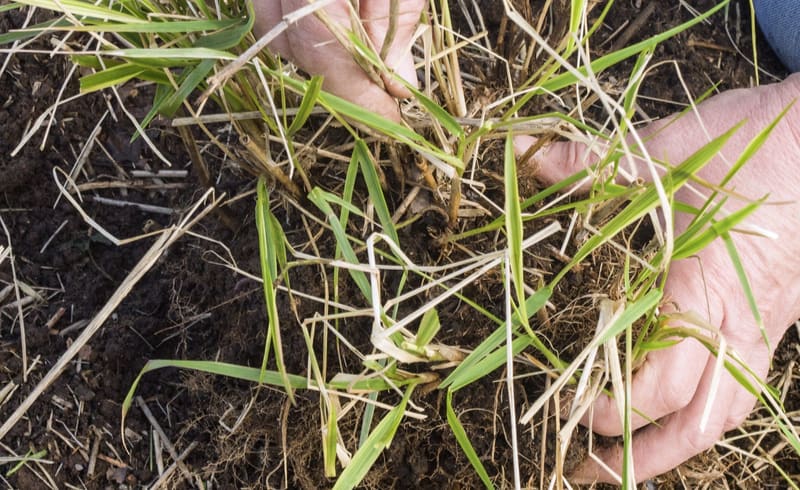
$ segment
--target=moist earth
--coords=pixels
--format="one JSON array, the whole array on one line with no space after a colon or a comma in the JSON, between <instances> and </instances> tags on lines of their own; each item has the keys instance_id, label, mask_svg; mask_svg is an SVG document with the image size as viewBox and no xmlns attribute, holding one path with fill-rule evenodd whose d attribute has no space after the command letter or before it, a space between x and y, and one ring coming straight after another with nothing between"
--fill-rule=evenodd
<instances>
[{"instance_id":1,"label":"moist earth","mask_svg":"<svg viewBox=\"0 0 800 490\"><path fill-rule=\"evenodd\" d=\"M230 258L244 271L259 275L258 244L253 215L254 178L218 155L208 154L217 195L244 196L224 208L228 221L212 213L170 248L127 296L80 354L3 439L2 457L46 451L43 463L3 464L0 478L8 488L138 488L154 484L161 470L152 449L156 431L141 407L147 407L177 454L189 450L168 487L194 488L194 474L218 488L325 488L334 482L324 477L320 441L319 397L313 392L297 392L293 405L281 391L219 376L169 369L146 375L135 392L139 398L125 419L126 444L121 438L121 404L141 368L151 359L217 360L259 367L267 324L262 287L222 264ZM82 190L82 210L117 238L133 237L176 223L205 190L176 131L163 121L156 121L146 133L172 167L168 167L141 138L131 141L135 129L111 93L85 95L63 104L24 145L20 144L40 115L56 102L78 94L78 75L67 58L42 54L12 55L0 79L0 218L14 259L1 263L0 278L4 287L16 280L34 289L37 300L24 306L24 337L13 293L0 302L0 387L16 388L0 407L0 422L6 419L101 308L152 244L152 237L117 247L86 223L55 185L70 174L78 184L97 183ZM658 46L654 60L673 60L654 69L641 89L640 114L658 118L681 108L665 101L687 102L682 83L697 97L717 82L719 90L752 85L753 69L739 52L750 53L749 11L743 2L735 2L727 19L720 15ZM442 391L431 389L413 399L429 415L425 421L407 420L362 485L371 488L477 488L482 485L448 427ZM457 393L460 420L498 486L508 485L511 452L502 408L507 402L503 387L489 377ZM598 38L621 32L632 43L688 20L691 14L674 2L659 0L651 10L643 2L616 2ZM441 343L473 348L492 328L459 304L445 304L439 312L442 323ZM433 240L418 240L418 233L429 234L445 225L433 216L400 237L415 261L435 263L444 253ZM522 475L530 475L529 485L538 488L540 471L550 472L552 461L540 461L541 427L523 437ZM306 375L307 347L299 328L282 333L288 372ZM131 84L120 91L123 102L139 120L146 114L153 96L150 86ZM318 306L308 300L278 298L285 326L312 315ZM290 240L305 241L302 215L286 206L275 211ZM348 340L368 351L370 322L357 319L342 327ZM795 329L791 329L776 357L775 367L793 365L797 358ZM692 471L703 471L705 455L686 464L684 473L666 474L656 482L678 487ZM499 3L481 1L488 30L498 40L501 20ZM463 69L480 75L487 91L503 84L492 78L492 69L465 59ZM290 273L292 283L323 286L316 268L299 268ZM786 75L759 36L760 61L765 70L780 76ZM21 26L25 16L14 10L0 13L0 33ZM633 64L626 63L602 75L609 87L620 86ZM133 170L156 172L165 169L186 171L178 179L133 177ZM781 476L767 467L750 488L784 484ZM791 474L800 470L789 448L772 455ZM358 433L358 417L351 417L340 427L350 448ZM500 297L500 281L472 286L487 297ZM327 234L315 244L323 256L333 256L335 245ZM561 295L568 297L587 278L571 275ZM786 399L787 411L797 409L800 390L795 382ZM96 197L155 206L157 210L113 205ZM528 383L524 385L528 404L543 387ZM519 34L510 29L502 34L503 45L512 46ZM342 298L357 301L353 284L343 284ZM80 154L96 129L97 140L85 159ZM730 479L745 471L734 462L726 475ZM598 55L612 48L614 39L607 45L597 42ZM486 161L486 169L502 171L501 163ZM396 190L390 197L395 205L404 197ZM704 1L695 7L705 10L713 3ZM532 2L530 12L536 12L542 2ZM174 459L164 454L164 467ZM501 193L502 184L487 191Z\"/></svg>"}]
</instances>

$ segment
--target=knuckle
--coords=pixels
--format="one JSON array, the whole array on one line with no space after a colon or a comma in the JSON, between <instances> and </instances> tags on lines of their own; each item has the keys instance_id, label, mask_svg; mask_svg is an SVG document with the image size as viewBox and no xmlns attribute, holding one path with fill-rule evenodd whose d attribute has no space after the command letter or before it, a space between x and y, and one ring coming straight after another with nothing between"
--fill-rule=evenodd
<instances>
[{"instance_id":1,"label":"knuckle","mask_svg":"<svg viewBox=\"0 0 800 490\"><path fill-rule=\"evenodd\" d=\"M695 455L705 451L713 446L721 437L723 432L721 424L717 424L711 423L704 432L692 424L687 424L683 432L684 437L685 447Z\"/></svg>"},{"instance_id":2,"label":"knuckle","mask_svg":"<svg viewBox=\"0 0 800 490\"><path fill-rule=\"evenodd\" d=\"M676 376L667 376L662 382L656 385L657 394L660 398L666 414L677 411L687 406L691 402L694 397L697 385L693 384L687 387L686 381Z\"/></svg>"},{"instance_id":3,"label":"knuckle","mask_svg":"<svg viewBox=\"0 0 800 490\"><path fill-rule=\"evenodd\" d=\"M615 414L605 414L601 417L595 414L595 419L593 420L591 429L596 434L607 437L614 437L622 434L622 426L619 421L619 417Z\"/></svg>"},{"instance_id":4,"label":"knuckle","mask_svg":"<svg viewBox=\"0 0 800 490\"><path fill-rule=\"evenodd\" d=\"M726 431L733 429L741 425L749 416L752 411L756 398L748 396L746 401L736 404L738 405L731 410L726 418L723 430Z\"/></svg>"},{"instance_id":5,"label":"knuckle","mask_svg":"<svg viewBox=\"0 0 800 490\"><path fill-rule=\"evenodd\" d=\"M585 166L584 160L585 148L582 144L572 141L562 143L564 146L565 161L563 162L567 168L568 174L576 173L582 170Z\"/></svg>"},{"instance_id":6,"label":"knuckle","mask_svg":"<svg viewBox=\"0 0 800 490\"><path fill-rule=\"evenodd\" d=\"M725 423L724 427L724 431L728 431L733 429L741 425L747 418L750 412L750 409L746 412L737 412L728 416Z\"/></svg>"}]
</instances>

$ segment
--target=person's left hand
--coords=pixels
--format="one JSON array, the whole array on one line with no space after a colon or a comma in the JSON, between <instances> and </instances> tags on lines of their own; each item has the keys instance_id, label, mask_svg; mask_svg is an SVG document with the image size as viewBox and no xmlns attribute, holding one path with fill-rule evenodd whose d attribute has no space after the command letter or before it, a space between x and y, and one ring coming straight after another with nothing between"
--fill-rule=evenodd
<instances>
[{"instance_id":1,"label":"person's left hand","mask_svg":"<svg viewBox=\"0 0 800 490\"><path fill-rule=\"evenodd\" d=\"M287 28L269 47L307 72L324 76L323 89L392 120L400 121L400 114L395 97L408 97L412 94L402 85L387 74L381 74L383 88L374 82L354 60L351 54L339 43L328 29L313 13ZM428 0L398 0L399 7L394 38L386 51L385 64L413 86L418 86L410 46L422 12ZM390 0L361 0L358 15L376 51L381 51L390 24ZM304 0L253 0L256 14L254 31L257 36L261 36L280 23L285 15L309 4ZM349 28L352 19L348 0L336 0L323 9L332 21Z\"/></svg>"},{"instance_id":2,"label":"person's left hand","mask_svg":"<svg viewBox=\"0 0 800 490\"><path fill-rule=\"evenodd\" d=\"M796 197L800 182L800 107L796 103L776 126L764 144L725 186L737 193L725 203L729 212L742 208L748 199L770 198L745 221L777 234L781 239L772 241L757 235L740 232L731 233L762 318L769 345L765 341L757 325L726 247L722 240L715 240L694 257L672 262L664 289L665 300L682 312L693 312L718 329L729 345L762 380L766 376L772 355L787 328L800 316L800 256L796 238L800 232L800 203ZM637 482L663 473L714 445L724 432L740 425L751 411L756 398L724 369L717 387L714 383L716 358L698 341L689 337L668 348L650 352L632 380L631 406L648 417L633 414L631 422L634 433L631 446ZM651 156L676 166L708 142L704 129L715 138L740 121L746 121L722 149L727 159L716 155L698 175L714 185L725 179L731 164L745 151L750 141L800 95L800 74L796 74L781 83L725 92L709 99L681 118L661 120L639 131ZM543 148L534 155L534 169L523 161L519 172L533 173L544 182L556 183L597 161L587 157L587 148L576 142L557 142ZM621 475L622 447L618 445L596 451L597 460L588 458L572 476L572 483L618 482L607 468ZM597 399L582 423L601 435L619 436L624 430L616 402L606 395ZM677 192L676 199L700 209L705 200L684 188ZM676 234L684 231L690 223L692 215L674 213ZM515 139L516 152L523 155L534 140L526 135ZM702 415L711 396L713 401L705 430L701 430ZM649 175L641 168L638 175Z\"/></svg>"}]
</instances>

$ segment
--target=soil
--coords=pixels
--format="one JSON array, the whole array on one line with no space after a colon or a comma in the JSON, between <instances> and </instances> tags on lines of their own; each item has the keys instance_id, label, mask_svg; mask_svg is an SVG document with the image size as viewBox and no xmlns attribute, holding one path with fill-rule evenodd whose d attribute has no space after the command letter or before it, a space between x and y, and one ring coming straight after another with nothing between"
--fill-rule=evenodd
<instances>
[{"instance_id":1,"label":"soil","mask_svg":"<svg viewBox=\"0 0 800 490\"><path fill-rule=\"evenodd\" d=\"M0 421L5 420L80 333L81 321L92 319L151 245L152 238L117 247L91 228L58 191L53 170L71 173L94 129L100 125L97 140L74 181L110 185L82 191L82 209L116 237L131 237L175 223L205 190L176 131L158 121L146 133L175 170L186 170L186 177L159 180L131 177L132 170L158 170L168 168L141 138L130 144L134 128L111 94L89 94L58 107L47 134L41 129L16 153L11 154L37 118L57 100L79 92L70 60L38 54L16 54L0 78L0 216L15 260L2 262L0 277L4 287L16 278L40 295L24 309L25 360L22 349L22 327L12 295L0 299L0 386L16 389L0 406ZM154 456L154 427L137 404L125 420L126 442L121 438L121 404L140 369L151 359L217 360L259 367L267 322L261 286L219 263L229 252L240 269L259 276L258 245L253 213L253 178L239 166L208 150L217 192L240 197L225 208L235 227L212 214L187 235L177 242L133 289L81 353L2 440L1 456L46 450L46 463L28 464L17 470L5 463L0 479L8 488L43 489L49 477L53 488L137 488L152 485L158 477L161 454ZM326 488L334 481L324 477L318 394L298 391L293 406L282 392L218 376L168 369L145 376L137 391L177 453L192 449L167 484L171 488L194 488L196 477L216 488ZM681 81L697 96L717 82L719 90L752 85L752 67L734 48L750 52L748 9L736 2L727 24L722 14L658 46L654 61L675 60L683 78L679 81L673 63L655 67L642 88L641 113L656 118L679 109L663 100L686 102ZM414 395L414 402L424 409L426 421L407 419L362 485L372 488L477 488L483 486L448 428L442 391L433 389ZM502 416L506 393L489 377L458 392L455 403L462 423L497 486L507 486L511 460L507 422ZM749 471L738 458L719 464L730 452L717 447L652 482L667 487L732 484ZM492 329L459 303L447 303L438 311L442 322L441 343L471 348ZM446 253L434 241L418 238L443 232L444 223L434 214L406 230L400 240L417 263L434 263ZM632 43L688 20L691 15L675 2L660 0L645 24L629 35ZM523 437L522 471L531 487L540 487L539 474L551 471L552 460L540 461L541 429L533 427L533 437ZM286 328L282 335L288 372L306 375L307 348L300 328ZM608 37L642 13L637 2L615 2L600 35ZM292 244L308 244L301 214L288 205L274 209ZM278 296L284 326L318 312L317 303ZM151 87L130 84L121 96L139 120L149 109ZM369 321L352 319L342 326L344 335L359 348L369 352ZM774 368L780 372L797 363L797 333L792 329L777 353ZM315 267L293 269L290 281L322 296L324 283ZM472 286L472 297L498 298L495 313L502 313L501 282L488 280ZM744 488L784 487L784 479L766 466ZM173 215L109 205L95 197L142 203L174 211ZM587 320L564 318L560 325L569 327L558 341L565 351ZM800 463L789 447L771 455L791 474L800 475ZM576 274L568 278L556 301L570 302L587 278ZM340 428L347 447L354 447L361 417L348 417ZM485 90L493 89L492 68L465 59L464 70L482 75ZM759 38L761 66L780 77L786 74ZM0 13L0 33L21 25L24 17L15 11ZM603 75L610 87L620 84L633 65L629 62ZM800 388L794 380L785 403L788 411L800 408ZM325 235L314 244L323 256L333 256L335 244ZM341 297L354 301L357 294L350 281L343 281ZM501 16L486 15L487 28L497 37ZM528 382L522 385L528 404L542 387ZM498 162L487 161L485 177L500 169ZM511 46L517 33L507 30L502 41ZM493 2L479 2L489 13L501 8ZM343 354L341 361L357 367L357 358ZM390 205L396 206L404 197L395 190ZM324 187L327 170L313 178ZM503 185L495 183L487 192L501 193ZM231 137L230 131L219 127L218 137ZM164 452L164 467L174 460ZM699 11L713 3L701 0ZM599 44L598 54L611 48Z\"/></svg>"}]
</instances>

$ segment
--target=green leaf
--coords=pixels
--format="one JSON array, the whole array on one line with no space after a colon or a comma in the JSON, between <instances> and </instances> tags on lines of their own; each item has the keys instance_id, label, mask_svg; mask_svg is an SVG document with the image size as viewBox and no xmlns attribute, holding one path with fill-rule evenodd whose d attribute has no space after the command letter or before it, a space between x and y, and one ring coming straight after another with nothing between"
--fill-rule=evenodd
<instances>
[{"instance_id":1,"label":"green leaf","mask_svg":"<svg viewBox=\"0 0 800 490\"><path fill-rule=\"evenodd\" d=\"M55 20L50 20L30 26L26 29L15 30L0 34L0 45L7 44L16 41L29 39L49 30L54 27L59 27L72 25L67 20L63 19L53 19ZM10 4L5 6L0 6L0 8L9 7L15 4Z\"/></svg>"},{"instance_id":2,"label":"green leaf","mask_svg":"<svg viewBox=\"0 0 800 490\"><path fill-rule=\"evenodd\" d=\"M129 63L123 63L92 74L85 76L80 79L80 89L81 93L88 93L123 84L129 80L140 75L146 70L139 66Z\"/></svg>"},{"instance_id":3,"label":"green leaf","mask_svg":"<svg viewBox=\"0 0 800 490\"><path fill-rule=\"evenodd\" d=\"M467 385L484 376L505 362L505 350L503 346L506 336L505 322L467 356L451 374L440 384L440 388L450 388L455 390ZM552 288L542 288L527 299L526 304L526 310L533 315L543 307L552 294ZM514 348L519 347L519 343L532 343L534 339L526 336L515 340ZM519 316L515 313L512 317L512 327L517 330L521 323ZM502 351L502 357L495 354L498 350ZM481 373L475 368L480 364Z\"/></svg>"},{"instance_id":4,"label":"green leaf","mask_svg":"<svg viewBox=\"0 0 800 490\"><path fill-rule=\"evenodd\" d=\"M414 389L413 385L407 388L401 402L386 414L371 433L363 446L359 448L348 465L344 470L334 486L334 490L351 489L359 484L380 455L391 443L403 417L409 399Z\"/></svg>"},{"instance_id":5,"label":"green leaf","mask_svg":"<svg viewBox=\"0 0 800 490\"><path fill-rule=\"evenodd\" d=\"M73 25L59 29L80 32L105 32L128 33L189 33L207 31L213 31L230 28L231 26L244 24L241 19L206 19L202 20L182 21L172 20L150 21L146 23L139 22L133 23L111 23L107 22L97 23L89 23L82 25Z\"/></svg>"},{"instance_id":6,"label":"green leaf","mask_svg":"<svg viewBox=\"0 0 800 490\"><path fill-rule=\"evenodd\" d=\"M18 9L22 6L21 3L17 2L11 2L5 5L0 5L0 13L5 12L12 10Z\"/></svg>"},{"instance_id":7,"label":"green leaf","mask_svg":"<svg viewBox=\"0 0 800 490\"><path fill-rule=\"evenodd\" d=\"M399 245L399 238L382 190L377 172L375 168L376 164L367 147L365 142L361 139L357 139L355 145L353 153L355 158L359 161L361 170L367 186L369 195L372 201L376 213L385 233L393 240L396 245Z\"/></svg>"},{"instance_id":8,"label":"green leaf","mask_svg":"<svg viewBox=\"0 0 800 490\"><path fill-rule=\"evenodd\" d=\"M415 339L415 345L421 348L428 345L438 332L440 328L440 324L437 310L435 308L431 308L423 314Z\"/></svg>"},{"instance_id":9,"label":"green leaf","mask_svg":"<svg viewBox=\"0 0 800 490\"><path fill-rule=\"evenodd\" d=\"M114 21L122 23L141 24L147 24L149 21L116 10L86 1L78 0L19 0L18 3L27 5L65 13L78 17L82 16L109 21Z\"/></svg>"},{"instance_id":10,"label":"green leaf","mask_svg":"<svg viewBox=\"0 0 800 490\"><path fill-rule=\"evenodd\" d=\"M452 402L453 390L448 390L446 401L446 414L448 423L457 441L480 478L487 489L491 489L495 488L486 470L469 439L453 408Z\"/></svg>"},{"instance_id":11,"label":"green leaf","mask_svg":"<svg viewBox=\"0 0 800 490\"><path fill-rule=\"evenodd\" d=\"M143 376L149 372L165 368L172 368L187 369L230 377L236 379L279 387L284 386L284 379L281 373L273 371L264 371L258 368L212 361L159 360L149 360L134 380L122 405L122 423L123 427L126 415L131 406L136 389ZM309 385L306 377L289 374L288 379L290 386L294 389L304 389L317 386L313 384Z\"/></svg>"},{"instance_id":12,"label":"green leaf","mask_svg":"<svg viewBox=\"0 0 800 490\"><path fill-rule=\"evenodd\" d=\"M723 240L737 274L740 283L747 299L749 308L760 331L765 344L769 352L773 352L771 348L769 338L766 331L750 282L732 238L727 231L721 234Z\"/></svg>"},{"instance_id":13,"label":"green leaf","mask_svg":"<svg viewBox=\"0 0 800 490\"><path fill-rule=\"evenodd\" d=\"M411 91L413 95L417 100L426 110L432 118L438 122L453 135L460 139L464 139L465 133L463 127L450 113L441 106L429 98L423 93L400 78L404 83L407 89Z\"/></svg>"},{"instance_id":14,"label":"green leaf","mask_svg":"<svg viewBox=\"0 0 800 490\"><path fill-rule=\"evenodd\" d=\"M178 90L174 92L158 106L158 112L168 117L172 117L178 109L195 89L204 81L215 65L215 60L207 60L203 60L194 67L188 70L181 78ZM146 126L150 121L142 121L142 126Z\"/></svg>"},{"instance_id":15,"label":"green leaf","mask_svg":"<svg viewBox=\"0 0 800 490\"><path fill-rule=\"evenodd\" d=\"M555 275L550 284L554 286L575 266L585 259L590 253L615 236L629 225L657 207L660 201L654 184L650 183L618 214L599 230L599 233L592 236L584 243L574 255L570 263ZM714 157L736 131L741 128L744 122L740 122L698 150L679 165L669 170L662 178L666 193L673 195L693 176Z\"/></svg>"},{"instance_id":16,"label":"green leaf","mask_svg":"<svg viewBox=\"0 0 800 490\"><path fill-rule=\"evenodd\" d=\"M232 61L237 58L235 55L221 50L199 47L193 48L179 48L172 47L168 48L140 48L112 49L98 52L105 56L113 56L132 59L140 59L147 60L148 63L165 63L171 60L200 60L204 59L219 60L228 60Z\"/></svg>"},{"instance_id":17,"label":"green leaf","mask_svg":"<svg viewBox=\"0 0 800 490\"><path fill-rule=\"evenodd\" d=\"M306 91L294 119L288 129L286 134L290 137L296 133L306 122L312 113L313 109L317 102L322 85L322 77L318 76L314 76L309 80Z\"/></svg>"},{"instance_id":18,"label":"green leaf","mask_svg":"<svg viewBox=\"0 0 800 490\"><path fill-rule=\"evenodd\" d=\"M333 231L339 247L345 259L352 264L359 264L359 262L341 222L336 217L329 203L329 201L335 197L318 188L314 188L309 195L309 200L315 204L325 215ZM372 302L371 288L368 279L363 271L350 268L348 271L369 304Z\"/></svg>"},{"instance_id":19,"label":"green leaf","mask_svg":"<svg viewBox=\"0 0 800 490\"><path fill-rule=\"evenodd\" d=\"M712 242L718 238L726 234L754 212L763 204L764 198L755 202L751 203L732 213L724 218L714 221L705 229L694 236L683 244L680 250L675 250L673 254L673 260L678 260L692 256L708 246Z\"/></svg>"},{"instance_id":20,"label":"green leaf","mask_svg":"<svg viewBox=\"0 0 800 490\"><path fill-rule=\"evenodd\" d=\"M276 243L283 240L283 234L275 235L271 223L271 211L269 207L269 197L265 180L262 176L258 181L257 188L256 219L259 242L259 252L265 301L268 320L267 332L261 366L262 376L266 375L266 367L268 360L271 346L274 346L276 365L285 389L290 401L295 402L291 383L285 366L280 331L280 314L277 307L276 294L274 283L277 277L277 251L279 247Z\"/></svg>"},{"instance_id":21,"label":"green leaf","mask_svg":"<svg viewBox=\"0 0 800 490\"><path fill-rule=\"evenodd\" d=\"M505 216L505 226L508 244L510 267L514 289L516 293L516 304L519 309L519 317L526 330L530 330L528 323L528 316L525 306L525 295L522 245L523 237L523 232L516 166L516 160L514 155L512 131L509 131L506 138L504 156Z\"/></svg>"}]
</instances>

